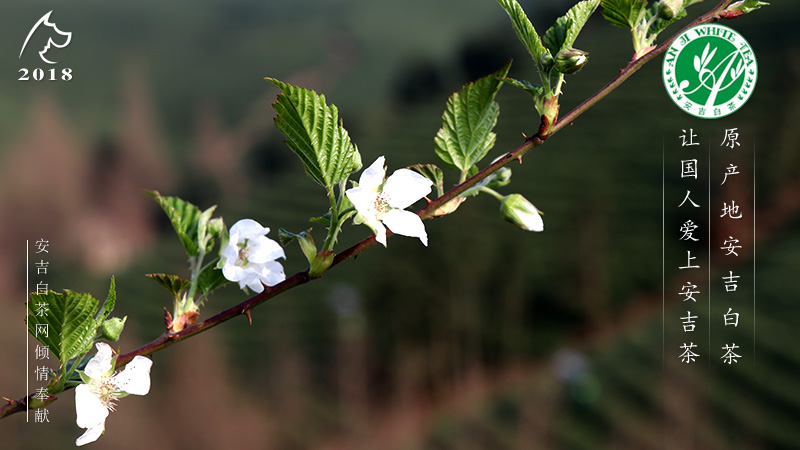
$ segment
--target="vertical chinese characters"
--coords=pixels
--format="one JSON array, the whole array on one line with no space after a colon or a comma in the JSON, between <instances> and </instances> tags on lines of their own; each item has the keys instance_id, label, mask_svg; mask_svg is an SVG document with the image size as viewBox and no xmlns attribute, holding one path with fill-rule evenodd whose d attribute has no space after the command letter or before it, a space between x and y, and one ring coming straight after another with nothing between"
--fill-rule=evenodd
<instances>
[{"instance_id":1,"label":"vertical chinese characters","mask_svg":"<svg viewBox=\"0 0 800 450\"><path fill-rule=\"evenodd\" d=\"M38 383L45 383L35 389L34 399L43 402L50 398L46 385L51 381L52 369L47 365L50 361L50 348L37 342L33 352L35 364L32 370L34 379ZM49 284L46 277L49 269L49 251L50 241L42 238L36 241L34 245L34 257L39 260L34 263L36 279L35 292L39 294L45 294L49 289ZM47 304L39 298L32 306L33 314L39 317L46 317L50 312ZM45 407L35 409L34 416L34 423L40 423L49 422L49 410ZM48 337L50 332L48 323L37 323L34 329L35 337Z\"/></svg>"},{"instance_id":2,"label":"vertical chinese characters","mask_svg":"<svg viewBox=\"0 0 800 450\"><path fill-rule=\"evenodd\" d=\"M686 193L677 204L681 225L677 231L677 241L681 248L681 257L677 261L681 279L684 280L676 295L682 302L679 333L681 333L678 358L682 362L688 364L696 362L702 352L694 341L698 334L698 299L703 302L702 293L699 287L701 274L701 255L705 242L705 227L701 227L704 208L700 207L706 195L701 188L698 163L699 145L698 135L694 129L682 130L678 138L680 145L680 190Z\"/></svg>"}]
</instances>

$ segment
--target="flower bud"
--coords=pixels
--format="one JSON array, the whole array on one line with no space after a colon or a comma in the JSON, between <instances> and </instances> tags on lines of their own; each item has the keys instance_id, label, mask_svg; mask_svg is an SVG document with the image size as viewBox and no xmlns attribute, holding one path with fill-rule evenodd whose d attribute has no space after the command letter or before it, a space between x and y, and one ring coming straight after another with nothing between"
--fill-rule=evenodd
<instances>
[{"instance_id":1,"label":"flower bud","mask_svg":"<svg viewBox=\"0 0 800 450\"><path fill-rule=\"evenodd\" d=\"M127 319L127 315L121 319L115 317L104 321L101 327L101 333L103 338L113 341L117 341L118 340L123 329L125 323Z\"/></svg>"},{"instance_id":2,"label":"flower bud","mask_svg":"<svg viewBox=\"0 0 800 450\"><path fill-rule=\"evenodd\" d=\"M658 5L658 14L660 18L665 19L671 19L678 15L683 9L683 0L661 0Z\"/></svg>"},{"instance_id":3,"label":"flower bud","mask_svg":"<svg viewBox=\"0 0 800 450\"><path fill-rule=\"evenodd\" d=\"M537 135L543 140L547 139L550 136L553 125L555 124L558 117L559 108L558 95L555 95L546 99L543 105L540 125Z\"/></svg>"},{"instance_id":4,"label":"flower bud","mask_svg":"<svg viewBox=\"0 0 800 450\"><path fill-rule=\"evenodd\" d=\"M560 50L556 56L554 64L554 69L559 72L565 74L573 74L580 70L588 60L588 52L587 52L569 47L565 47Z\"/></svg>"},{"instance_id":5,"label":"flower bud","mask_svg":"<svg viewBox=\"0 0 800 450\"><path fill-rule=\"evenodd\" d=\"M487 187L494 188L503 187L509 184L511 179L512 171L509 167L502 167L494 173L487 178L488 181L486 185Z\"/></svg>"},{"instance_id":6,"label":"flower bud","mask_svg":"<svg viewBox=\"0 0 800 450\"><path fill-rule=\"evenodd\" d=\"M526 231L543 231L544 227L540 212L524 197L519 194L512 194L503 198L500 210L502 216L506 221L510 222L519 228Z\"/></svg>"},{"instance_id":7,"label":"flower bud","mask_svg":"<svg viewBox=\"0 0 800 450\"><path fill-rule=\"evenodd\" d=\"M548 52L545 52L540 58L539 62L542 69L546 72L550 70L553 66L554 64L554 60L552 55Z\"/></svg>"},{"instance_id":8,"label":"flower bud","mask_svg":"<svg viewBox=\"0 0 800 450\"><path fill-rule=\"evenodd\" d=\"M769 5L769 3L753 0L747 0L743 1L738 1L731 4L725 10L720 13L720 17L724 19L731 19L751 12L758 9L762 6Z\"/></svg>"}]
</instances>

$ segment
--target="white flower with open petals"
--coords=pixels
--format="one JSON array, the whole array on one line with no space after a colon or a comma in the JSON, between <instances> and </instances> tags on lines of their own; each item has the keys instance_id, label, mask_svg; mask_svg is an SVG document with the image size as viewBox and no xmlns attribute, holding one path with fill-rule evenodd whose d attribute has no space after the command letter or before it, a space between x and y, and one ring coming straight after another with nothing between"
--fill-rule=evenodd
<instances>
[{"instance_id":1,"label":"white flower with open petals","mask_svg":"<svg viewBox=\"0 0 800 450\"><path fill-rule=\"evenodd\" d=\"M396 234L419 238L423 244L427 246L427 235L422 221L418 215L405 209L431 192L433 182L423 176L409 169L398 169L384 181L386 171L384 166L385 157L381 156L369 167L362 172L358 186L347 190L346 194L358 212L355 222L367 224L375 233L377 241L386 246L386 227Z\"/></svg>"},{"instance_id":2,"label":"white flower with open petals","mask_svg":"<svg viewBox=\"0 0 800 450\"><path fill-rule=\"evenodd\" d=\"M150 389L150 378L149 374L152 362L148 357L136 356L119 374L113 375L112 348L108 344L96 342L97 354L89 360L81 376L85 383L75 388L75 404L77 417L76 421L78 426L87 429L75 442L78 447L95 441L103 434L105 421L110 412L115 410L117 400L130 394L141 395L147 394Z\"/></svg>"},{"instance_id":3,"label":"white flower with open petals","mask_svg":"<svg viewBox=\"0 0 800 450\"><path fill-rule=\"evenodd\" d=\"M282 265L275 260L286 257L283 248L275 241L266 237L270 229L263 227L253 219L242 219L232 226L229 233L229 241L220 252L220 260L219 264L225 278L231 281L238 282L241 289L247 287L260 294L264 289L264 285L273 286L286 279Z\"/></svg>"}]
</instances>

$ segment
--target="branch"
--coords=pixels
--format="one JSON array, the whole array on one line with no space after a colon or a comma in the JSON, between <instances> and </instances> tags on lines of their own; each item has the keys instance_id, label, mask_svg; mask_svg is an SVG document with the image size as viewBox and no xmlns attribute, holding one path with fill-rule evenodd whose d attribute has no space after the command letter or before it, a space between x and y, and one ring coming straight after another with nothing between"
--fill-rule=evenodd
<instances>
[{"instance_id":1,"label":"branch","mask_svg":"<svg viewBox=\"0 0 800 450\"><path fill-rule=\"evenodd\" d=\"M723 0L707 13L699 17L644 56L627 64L614 79L564 116L553 126L547 137L543 138L537 134L525 139L524 143L462 183L456 186L417 212L423 220L432 218L434 211L490 175L515 160L520 161L526 153L544 143L547 138L560 130L605 97L645 64L666 50L675 38L685 30L699 24L714 22L720 19L720 14L733 0ZM237 316L244 315L249 319L251 310L282 292L311 281L307 269L294 275L273 287L265 287L264 291L237 305L227 309L203 321L187 327L179 332L171 334L165 333L146 345L118 357L117 368L122 367L138 355L150 355L183 340L212 328ZM371 236L335 255L332 267L356 256L376 243L375 236ZM17 400L7 400L7 404L0 407L0 419L12 414L26 410L26 403L35 393Z\"/></svg>"}]
</instances>

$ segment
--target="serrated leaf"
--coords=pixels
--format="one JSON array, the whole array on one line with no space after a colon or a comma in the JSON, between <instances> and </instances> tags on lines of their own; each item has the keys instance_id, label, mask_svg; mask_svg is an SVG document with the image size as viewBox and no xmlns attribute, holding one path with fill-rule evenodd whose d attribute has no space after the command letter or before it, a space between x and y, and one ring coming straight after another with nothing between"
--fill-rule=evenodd
<instances>
[{"instance_id":1,"label":"serrated leaf","mask_svg":"<svg viewBox=\"0 0 800 450\"><path fill-rule=\"evenodd\" d=\"M590 16L592 15L599 5L601 0L586 0L578 3L569 10L566 15L558 18L553 26L548 30L543 37L544 43L550 51L552 55L556 55L563 47L572 47L578 35Z\"/></svg>"},{"instance_id":2,"label":"serrated leaf","mask_svg":"<svg viewBox=\"0 0 800 450\"><path fill-rule=\"evenodd\" d=\"M96 327L101 326L105 321L109 314L113 311L115 304L116 299L115 284L115 279L116 278L112 277L110 283L109 292L107 297L103 304L102 308L95 319L95 323Z\"/></svg>"},{"instance_id":3,"label":"serrated leaf","mask_svg":"<svg viewBox=\"0 0 800 450\"><path fill-rule=\"evenodd\" d=\"M90 350L97 330L94 317L97 312L98 300L88 294L65 290L62 294L51 291L31 294L29 304L28 329L31 335L43 345L49 348L49 352L63 364L76 357L84 354Z\"/></svg>"},{"instance_id":4,"label":"serrated leaf","mask_svg":"<svg viewBox=\"0 0 800 450\"><path fill-rule=\"evenodd\" d=\"M420 174L433 182L437 189L438 196L443 195L444 191L443 180L444 182L444 175L442 170L434 164L416 164L408 167L408 168Z\"/></svg>"},{"instance_id":5,"label":"serrated leaf","mask_svg":"<svg viewBox=\"0 0 800 450\"><path fill-rule=\"evenodd\" d=\"M329 189L362 166L359 153L339 119L337 106L333 105L328 106L324 95L319 95L314 91L293 86L272 78L265 78L282 90L273 106L278 114L275 120L276 127L284 134L288 146L302 161L306 172L313 180Z\"/></svg>"},{"instance_id":6,"label":"serrated leaf","mask_svg":"<svg viewBox=\"0 0 800 450\"><path fill-rule=\"evenodd\" d=\"M197 244L199 249L202 249L202 253L208 254L212 250L214 243L214 238L218 237L221 230L221 225L223 226L221 218L212 219L211 216L216 207L217 206L212 206L201 213L198 218L197 225Z\"/></svg>"},{"instance_id":7,"label":"serrated leaf","mask_svg":"<svg viewBox=\"0 0 800 450\"><path fill-rule=\"evenodd\" d=\"M183 290L189 286L190 281L182 278L176 275L160 273L153 273L151 274L146 274L146 276L160 285L170 292L174 297L178 297Z\"/></svg>"},{"instance_id":8,"label":"serrated leaf","mask_svg":"<svg viewBox=\"0 0 800 450\"><path fill-rule=\"evenodd\" d=\"M538 66L542 56L548 53L535 29L522 8L516 0L497 0L500 5L504 8L511 20L516 33L519 39L526 48Z\"/></svg>"},{"instance_id":9,"label":"serrated leaf","mask_svg":"<svg viewBox=\"0 0 800 450\"><path fill-rule=\"evenodd\" d=\"M536 85L526 80L519 80L511 78L506 77L501 79L503 81L523 90L529 94L534 100L537 106L537 110L542 106L544 99L543 100L544 93L544 89L541 85Z\"/></svg>"},{"instance_id":10,"label":"serrated leaf","mask_svg":"<svg viewBox=\"0 0 800 450\"><path fill-rule=\"evenodd\" d=\"M511 63L509 62L496 73L467 84L458 92L449 97L443 116L443 125L434 139L436 157L447 167L465 172L484 157L494 144L496 136L492 131L499 115L499 105L493 100L503 82L499 79L507 75Z\"/></svg>"},{"instance_id":11,"label":"serrated leaf","mask_svg":"<svg viewBox=\"0 0 800 450\"><path fill-rule=\"evenodd\" d=\"M328 213L323 216L319 217L314 217L309 219L310 222L315 223L321 224L326 226L330 226L330 213Z\"/></svg>"},{"instance_id":12,"label":"serrated leaf","mask_svg":"<svg viewBox=\"0 0 800 450\"><path fill-rule=\"evenodd\" d=\"M225 278L221 269L215 264L209 264L200 274L198 278L198 289L201 295L206 295L219 288L231 283L231 281Z\"/></svg>"},{"instance_id":13,"label":"serrated leaf","mask_svg":"<svg viewBox=\"0 0 800 450\"><path fill-rule=\"evenodd\" d=\"M630 29L634 29L641 20L647 13L647 0L602 0L601 5L603 8L602 16L614 26Z\"/></svg>"},{"instance_id":14,"label":"serrated leaf","mask_svg":"<svg viewBox=\"0 0 800 450\"><path fill-rule=\"evenodd\" d=\"M155 199L167 215L182 243L187 253L191 257L196 257L199 253L199 249L197 245L198 222L201 216L201 212L198 207L177 197L161 196L158 191L145 191L145 194Z\"/></svg>"},{"instance_id":15,"label":"serrated leaf","mask_svg":"<svg viewBox=\"0 0 800 450\"><path fill-rule=\"evenodd\" d=\"M279 242L282 247L287 247L293 241L298 238L298 234L292 233L282 228L279 228L278 233L278 238Z\"/></svg>"},{"instance_id":16,"label":"serrated leaf","mask_svg":"<svg viewBox=\"0 0 800 450\"><path fill-rule=\"evenodd\" d=\"M285 247L295 240L297 240L304 255L310 264L312 263L317 255L316 245L310 233L311 229L295 234L281 228L279 231L279 239L281 246Z\"/></svg>"}]
</instances>

